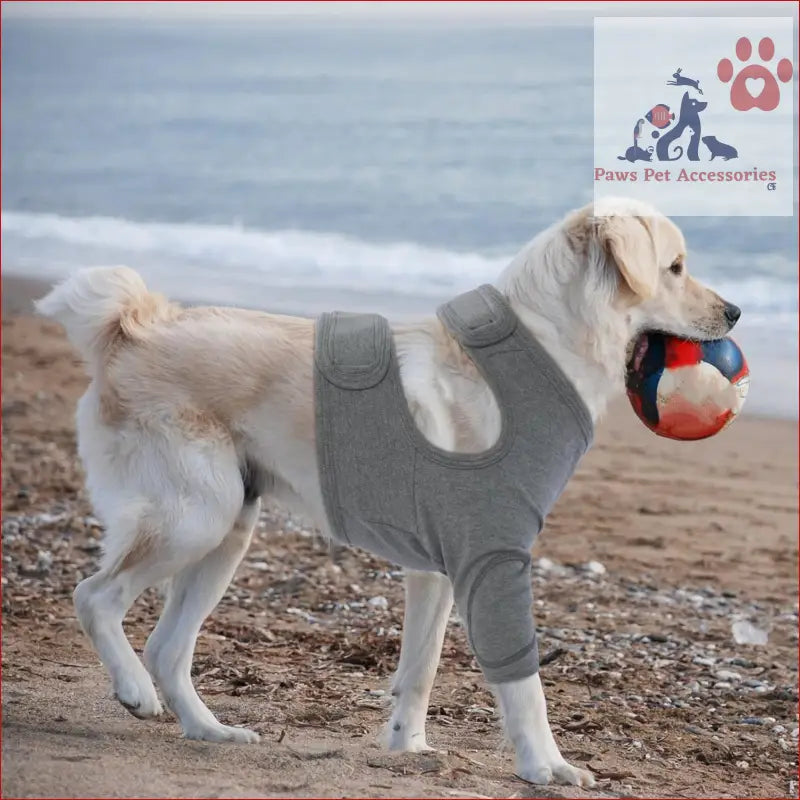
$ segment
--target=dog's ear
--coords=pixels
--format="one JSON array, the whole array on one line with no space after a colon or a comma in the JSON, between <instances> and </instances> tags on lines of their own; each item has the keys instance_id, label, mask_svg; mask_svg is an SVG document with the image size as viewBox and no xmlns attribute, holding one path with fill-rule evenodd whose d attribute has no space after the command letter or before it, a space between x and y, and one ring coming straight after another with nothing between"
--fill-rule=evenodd
<instances>
[{"instance_id":1,"label":"dog's ear","mask_svg":"<svg viewBox=\"0 0 800 800\"><path fill-rule=\"evenodd\" d=\"M615 264L624 280L633 293L643 300L655 296L658 283L658 266L654 243L648 220L644 216L611 216L599 218L598 233L602 247Z\"/></svg>"}]
</instances>

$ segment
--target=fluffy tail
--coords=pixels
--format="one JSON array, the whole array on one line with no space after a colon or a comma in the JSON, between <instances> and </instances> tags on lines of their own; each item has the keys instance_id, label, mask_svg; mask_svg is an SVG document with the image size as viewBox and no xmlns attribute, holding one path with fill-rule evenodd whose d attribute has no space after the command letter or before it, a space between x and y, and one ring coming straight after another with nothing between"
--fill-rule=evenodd
<instances>
[{"instance_id":1,"label":"fluffy tail","mask_svg":"<svg viewBox=\"0 0 800 800\"><path fill-rule=\"evenodd\" d=\"M128 267L94 268L81 270L53 288L50 293L35 303L37 311L58 321L65 327L69 340L80 351L91 371L113 344L121 339L134 340L142 338L148 327L157 321L169 318L174 307L161 295L150 293L140 275Z\"/></svg>"}]
</instances>

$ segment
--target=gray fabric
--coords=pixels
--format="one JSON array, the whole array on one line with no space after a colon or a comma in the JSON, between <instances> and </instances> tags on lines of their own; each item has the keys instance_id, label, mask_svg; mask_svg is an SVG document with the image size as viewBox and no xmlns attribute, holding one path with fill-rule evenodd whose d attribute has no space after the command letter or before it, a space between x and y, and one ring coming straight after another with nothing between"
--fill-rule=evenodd
<instances>
[{"instance_id":1,"label":"gray fabric","mask_svg":"<svg viewBox=\"0 0 800 800\"><path fill-rule=\"evenodd\" d=\"M323 314L317 321L315 387L318 459L322 489L331 531L335 537L411 569L441 571L451 579L459 612L464 621L471 647L487 679L495 683L521 679L538 671L538 652L531 608L530 549L549 512L593 438L590 413L563 372L524 327L500 293L488 285L459 296L439 309L439 318L474 361L494 393L503 418L499 441L481 454L456 454L432 446L416 427L403 391L392 337L387 321L378 315Z\"/></svg>"}]
</instances>

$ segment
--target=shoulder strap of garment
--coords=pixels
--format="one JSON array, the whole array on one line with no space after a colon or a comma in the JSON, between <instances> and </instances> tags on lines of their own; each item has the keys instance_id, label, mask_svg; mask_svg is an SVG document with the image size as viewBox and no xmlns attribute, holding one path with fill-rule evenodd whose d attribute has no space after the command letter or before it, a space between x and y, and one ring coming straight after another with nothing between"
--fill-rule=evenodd
<instances>
[{"instance_id":1,"label":"shoulder strap of garment","mask_svg":"<svg viewBox=\"0 0 800 800\"><path fill-rule=\"evenodd\" d=\"M318 369L329 382L343 389L355 390L372 388L383 380L389 368L392 354L391 332L387 320L377 314L354 314L342 312L334 312L321 314L316 323L315 363Z\"/></svg>"},{"instance_id":2,"label":"shoulder strap of garment","mask_svg":"<svg viewBox=\"0 0 800 800\"><path fill-rule=\"evenodd\" d=\"M462 345L479 348L495 344L507 338L515 331L518 321L516 315L502 294L491 285L485 284L476 289L460 295L439 307L437 312L440 320Z\"/></svg>"}]
</instances>

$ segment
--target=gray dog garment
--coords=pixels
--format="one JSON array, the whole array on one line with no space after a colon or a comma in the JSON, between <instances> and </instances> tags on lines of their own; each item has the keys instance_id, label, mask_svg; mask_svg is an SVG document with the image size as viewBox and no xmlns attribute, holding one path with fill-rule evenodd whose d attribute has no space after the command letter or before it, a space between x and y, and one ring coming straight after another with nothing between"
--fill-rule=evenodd
<instances>
[{"instance_id":1,"label":"gray dog garment","mask_svg":"<svg viewBox=\"0 0 800 800\"><path fill-rule=\"evenodd\" d=\"M488 680L497 683L525 678L538 671L538 651L531 607L530 549L546 517L592 440L593 426L588 410L563 372L519 320L503 296L488 284L440 306L438 317L472 359L494 393L502 416L501 436L493 446L481 453L446 452L430 443L417 428L403 390L392 334L387 321L379 315L324 313L316 323L315 388L317 452L323 496L331 533L338 539L411 569L443 572L452 580L456 602L475 656Z\"/></svg>"}]
</instances>

